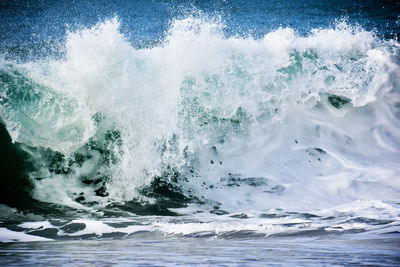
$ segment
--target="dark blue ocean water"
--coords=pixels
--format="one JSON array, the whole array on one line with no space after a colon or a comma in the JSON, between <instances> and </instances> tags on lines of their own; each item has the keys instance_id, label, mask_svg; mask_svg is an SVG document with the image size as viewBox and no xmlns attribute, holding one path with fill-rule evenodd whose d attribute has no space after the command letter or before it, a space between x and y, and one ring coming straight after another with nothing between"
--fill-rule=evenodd
<instances>
[{"instance_id":1,"label":"dark blue ocean water","mask_svg":"<svg viewBox=\"0 0 400 267\"><path fill-rule=\"evenodd\" d=\"M400 55L400 1L390 1L245 1L241 0L209 1L89 1L16 1L1 0L0 9L0 265L122 265L160 266L173 265L308 266L353 265L394 266L399 264L400 216Z\"/></svg>"},{"instance_id":2,"label":"dark blue ocean water","mask_svg":"<svg viewBox=\"0 0 400 267\"><path fill-rule=\"evenodd\" d=\"M16 56L23 57L28 55L45 54L51 52L51 44L65 37L66 30L92 26L100 21L117 16L121 19L121 32L127 36L135 47L151 46L164 39L172 20L187 17L188 15L201 16L205 15L214 18L220 19L225 25L224 31L227 36L246 36L250 35L259 38L279 27L290 27L302 34L308 34L311 29L329 27L339 20L345 20L352 24L360 25L366 30L376 32L384 38L399 38L399 13L400 7L398 1L313 1L309 0L301 1L177 1L69 1L7 1L0 2L0 32L1 36L0 48L3 53L11 51L11 57Z\"/></svg>"}]
</instances>

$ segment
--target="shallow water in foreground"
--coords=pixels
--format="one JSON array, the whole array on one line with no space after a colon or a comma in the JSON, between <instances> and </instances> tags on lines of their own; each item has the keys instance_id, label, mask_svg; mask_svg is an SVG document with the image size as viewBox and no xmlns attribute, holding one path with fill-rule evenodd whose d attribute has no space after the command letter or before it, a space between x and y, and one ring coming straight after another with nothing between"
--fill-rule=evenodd
<instances>
[{"instance_id":1,"label":"shallow water in foreground","mask_svg":"<svg viewBox=\"0 0 400 267\"><path fill-rule=\"evenodd\" d=\"M13 243L0 245L1 266L29 266L33 265L54 266L66 265L75 266L83 265L88 266L127 266L131 265L152 266L184 265L207 266L236 266L313 266L395 266L400 264L400 240L398 234L373 238L341 236L330 238L302 237L304 238L236 239L169 238L150 238L143 236L117 240L82 240L47 242Z\"/></svg>"}]
</instances>

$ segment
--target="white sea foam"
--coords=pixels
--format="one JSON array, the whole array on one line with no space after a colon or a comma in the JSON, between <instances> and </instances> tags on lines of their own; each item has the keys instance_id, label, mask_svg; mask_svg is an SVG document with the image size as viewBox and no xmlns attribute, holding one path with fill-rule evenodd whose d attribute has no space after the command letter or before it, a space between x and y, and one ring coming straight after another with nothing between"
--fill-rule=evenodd
<instances>
[{"instance_id":1,"label":"white sea foam","mask_svg":"<svg viewBox=\"0 0 400 267\"><path fill-rule=\"evenodd\" d=\"M221 24L204 19L189 18L173 22L165 40L159 45L151 48L137 49L120 33L118 19L106 20L92 28L67 33L64 59L28 63L16 66L27 77L42 85L41 90L48 90L49 97L63 103L52 105L45 96L39 106L19 108L24 112L32 112L28 121L4 105L0 110L14 141L50 148L68 155L91 140L104 144L103 148L111 151L115 160L107 166L99 166L101 160L96 151L89 151L90 159L83 164L74 164L70 174L54 174L45 169L39 171L43 180L36 181L35 197L41 200L74 206L76 193L84 192L87 201L103 201L90 194L91 189L83 187L77 177L90 176L101 169L109 176L106 186L109 196L106 200L127 201L140 196L139 189L167 170L176 170L188 177L188 182L180 181L183 190L217 205L228 212L251 210L261 211L278 208L300 212L322 210L348 204L358 200L362 202L398 200L400 187L400 137L399 102L400 68L395 58L399 55L399 43L379 40L373 33L342 23L333 28L313 30L308 36L300 36L289 28L279 28L258 39L238 37L224 37ZM118 132L116 140L106 143L104 132L111 130ZM55 108L64 106L67 100L69 111L55 112ZM398 220L399 214L397 208L390 216ZM102 119L95 123L98 113ZM46 113L40 110L46 105Z\"/></svg>"},{"instance_id":2,"label":"white sea foam","mask_svg":"<svg viewBox=\"0 0 400 267\"><path fill-rule=\"evenodd\" d=\"M0 242L6 243L13 242L24 242L43 241L52 241L52 239L26 234L22 232L18 232L14 231L4 228L0 228Z\"/></svg>"},{"instance_id":3,"label":"white sea foam","mask_svg":"<svg viewBox=\"0 0 400 267\"><path fill-rule=\"evenodd\" d=\"M44 232L48 229L56 229L56 237L79 237L90 236L103 237L107 235L116 236L126 236L146 233L152 235L159 234L167 236L204 237L218 238L235 237L248 237L252 236L265 237L299 235L310 233L315 235L347 233L353 233L355 239L376 234L396 233L399 228L398 218L400 214L398 204L379 201L357 201L347 204L328 209L315 209L308 213L298 213L290 212L280 209L271 209L262 211L255 209L237 213L217 215L204 211L204 206L192 205L185 209L174 209L182 215L178 217L160 216L146 216L115 218L96 218L77 219L70 221L60 221L53 224L47 221L26 222L18 225L29 236L30 232L40 230ZM18 240L20 232L16 232L15 236L10 235L9 240ZM356 233L362 237L357 237Z\"/></svg>"}]
</instances>

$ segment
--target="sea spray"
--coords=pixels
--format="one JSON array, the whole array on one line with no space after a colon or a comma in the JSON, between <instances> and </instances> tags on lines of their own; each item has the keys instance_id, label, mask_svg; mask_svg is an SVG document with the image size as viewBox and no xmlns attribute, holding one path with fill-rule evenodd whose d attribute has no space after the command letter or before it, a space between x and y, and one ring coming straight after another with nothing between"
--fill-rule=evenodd
<instances>
[{"instance_id":1,"label":"sea spray","mask_svg":"<svg viewBox=\"0 0 400 267\"><path fill-rule=\"evenodd\" d=\"M396 200L400 189L398 159L400 155L399 130L399 94L400 72L398 64L399 46L397 42L380 40L372 33L342 22L331 28L314 30L305 36L300 36L292 28L279 28L258 39L250 37L225 37L222 23L203 18L190 17L173 21L165 40L153 47L138 49L120 32L118 18L106 20L91 28L66 33L64 58L22 63L1 62L1 117L15 142L24 143L37 169L29 174L35 186L33 197L37 200L78 207L136 200L143 203L155 202L152 198L173 191L190 202L214 204L213 213L222 214L247 210L260 211L277 208L299 211L306 211L348 204L355 201ZM154 180L168 188L151 193L147 188L156 186Z\"/></svg>"}]
</instances>

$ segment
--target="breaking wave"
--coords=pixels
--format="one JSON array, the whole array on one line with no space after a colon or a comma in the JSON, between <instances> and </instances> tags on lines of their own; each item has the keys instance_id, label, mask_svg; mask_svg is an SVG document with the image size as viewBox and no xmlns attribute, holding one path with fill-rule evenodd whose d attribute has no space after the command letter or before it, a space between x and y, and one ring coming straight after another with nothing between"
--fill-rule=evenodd
<instances>
[{"instance_id":1,"label":"breaking wave","mask_svg":"<svg viewBox=\"0 0 400 267\"><path fill-rule=\"evenodd\" d=\"M13 143L7 144L26 165L16 172L20 179L4 179L27 199L83 210L117 207L137 214L156 215L183 213L194 215L207 209L211 215L266 218L302 218L311 213L318 218L347 211L363 218L399 220L400 159L400 90L399 43L392 40L382 40L369 31L341 22L331 28L314 30L303 37L290 28L278 28L261 38L224 36L222 22L190 17L172 22L166 39L150 48L137 48L120 32L118 19L106 20L93 27L68 33L59 58L52 57L26 62L0 59L0 116ZM261 232L270 231L256 220L245 227L234 225L228 219L225 233L237 229ZM164 230L168 223L159 222L151 227L169 233L195 232L196 227ZM217 226L204 222L199 225L202 232L219 231ZM9 156L2 156L3 164Z\"/></svg>"}]
</instances>

